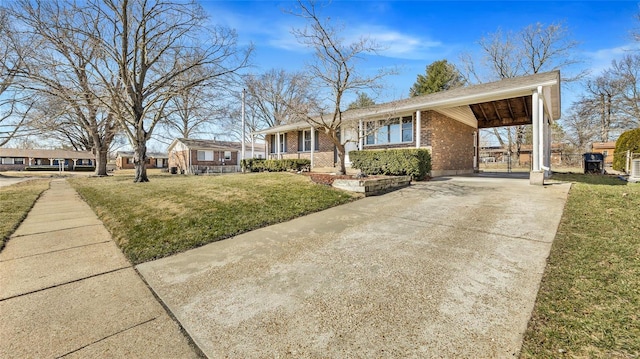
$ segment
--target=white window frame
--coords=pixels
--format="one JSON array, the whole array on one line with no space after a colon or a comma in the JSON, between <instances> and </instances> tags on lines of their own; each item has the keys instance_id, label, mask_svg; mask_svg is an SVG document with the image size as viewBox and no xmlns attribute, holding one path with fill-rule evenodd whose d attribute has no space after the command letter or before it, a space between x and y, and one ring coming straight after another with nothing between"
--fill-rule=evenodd
<instances>
[{"instance_id":1,"label":"white window frame","mask_svg":"<svg viewBox=\"0 0 640 359\"><path fill-rule=\"evenodd\" d=\"M197 154L196 155L197 161L214 161L214 151L202 150L197 150ZM201 155L202 153L202 157Z\"/></svg>"},{"instance_id":2,"label":"white window frame","mask_svg":"<svg viewBox=\"0 0 640 359\"><path fill-rule=\"evenodd\" d=\"M231 151L224 151L224 159L225 161L230 160L231 160Z\"/></svg>"},{"instance_id":3,"label":"white window frame","mask_svg":"<svg viewBox=\"0 0 640 359\"><path fill-rule=\"evenodd\" d=\"M379 146L409 143L414 142L414 123L413 116L405 116L401 117L395 118L389 120L371 121L367 121L365 125L366 132L364 144L366 146ZM411 138L405 141L403 134L405 131L403 126L406 122L411 124L410 130ZM399 126L396 130L395 126Z\"/></svg>"}]
</instances>

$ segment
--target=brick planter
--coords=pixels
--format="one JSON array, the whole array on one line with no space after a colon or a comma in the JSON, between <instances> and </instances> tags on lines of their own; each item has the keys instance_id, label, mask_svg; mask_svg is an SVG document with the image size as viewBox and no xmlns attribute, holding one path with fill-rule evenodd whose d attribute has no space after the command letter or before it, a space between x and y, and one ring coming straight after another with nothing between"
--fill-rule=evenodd
<instances>
[{"instance_id":1,"label":"brick planter","mask_svg":"<svg viewBox=\"0 0 640 359\"><path fill-rule=\"evenodd\" d=\"M366 196L378 195L408 186L411 182L411 176L390 176L386 177L382 177L359 179L335 179L332 184L333 187L344 190L355 192L362 193Z\"/></svg>"}]
</instances>

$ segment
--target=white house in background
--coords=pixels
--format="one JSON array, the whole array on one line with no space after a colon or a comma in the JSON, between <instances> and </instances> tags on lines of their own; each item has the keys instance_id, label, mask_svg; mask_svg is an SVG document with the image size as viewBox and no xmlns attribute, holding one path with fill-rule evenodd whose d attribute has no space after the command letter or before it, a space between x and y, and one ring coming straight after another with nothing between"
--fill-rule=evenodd
<instances>
[{"instance_id":1,"label":"white house in background","mask_svg":"<svg viewBox=\"0 0 640 359\"><path fill-rule=\"evenodd\" d=\"M240 142L196 139L176 138L168 148L169 165L170 171L177 171L177 173L186 173L190 174L201 173L212 173L235 172L240 170L240 165L242 146ZM265 158L265 143L245 143L245 158Z\"/></svg>"}]
</instances>

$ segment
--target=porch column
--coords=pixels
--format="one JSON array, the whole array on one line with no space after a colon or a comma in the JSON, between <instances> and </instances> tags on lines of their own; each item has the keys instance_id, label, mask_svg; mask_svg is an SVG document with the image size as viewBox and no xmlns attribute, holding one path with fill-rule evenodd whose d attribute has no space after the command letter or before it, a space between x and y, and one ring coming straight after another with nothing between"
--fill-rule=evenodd
<instances>
[{"instance_id":1,"label":"porch column","mask_svg":"<svg viewBox=\"0 0 640 359\"><path fill-rule=\"evenodd\" d=\"M255 158L255 135L251 134L251 158Z\"/></svg>"},{"instance_id":2,"label":"porch column","mask_svg":"<svg viewBox=\"0 0 640 359\"><path fill-rule=\"evenodd\" d=\"M315 139L315 129L312 125L310 132L311 136L311 140L310 159L310 171L314 166L314 159Z\"/></svg>"},{"instance_id":3,"label":"porch column","mask_svg":"<svg viewBox=\"0 0 640 359\"><path fill-rule=\"evenodd\" d=\"M532 92L532 141L532 170L530 173L530 184L539 185L544 185L544 172L541 172L541 152L540 150L542 141L541 134L541 127L543 127L543 119L544 115L541 109L541 104L542 100L541 95L542 89L541 86Z\"/></svg>"},{"instance_id":4,"label":"porch column","mask_svg":"<svg viewBox=\"0 0 640 359\"><path fill-rule=\"evenodd\" d=\"M416 112L416 127L415 131L416 141L416 148L420 148L421 146L421 111L419 110L417 111Z\"/></svg>"},{"instance_id":5,"label":"porch column","mask_svg":"<svg viewBox=\"0 0 640 359\"><path fill-rule=\"evenodd\" d=\"M281 146L280 143L280 132L277 132L276 135L276 159L280 159L281 152L280 151Z\"/></svg>"},{"instance_id":6,"label":"porch column","mask_svg":"<svg viewBox=\"0 0 640 359\"><path fill-rule=\"evenodd\" d=\"M77 161L77 159L73 159L73 169L71 170L75 170Z\"/></svg>"},{"instance_id":7,"label":"porch column","mask_svg":"<svg viewBox=\"0 0 640 359\"><path fill-rule=\"evenodd\" d=\"M360 118L358 125L358 150L363 150L364 146L364 131L363 122Z\"/></svg>"}]
</instances>

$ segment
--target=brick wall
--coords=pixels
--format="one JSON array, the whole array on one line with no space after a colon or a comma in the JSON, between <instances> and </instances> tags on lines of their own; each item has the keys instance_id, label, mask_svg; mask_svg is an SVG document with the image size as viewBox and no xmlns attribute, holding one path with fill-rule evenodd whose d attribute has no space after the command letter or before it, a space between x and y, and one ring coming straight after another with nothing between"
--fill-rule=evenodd
<instances>
[{"instance_id":1,"label":"brick wall","mask_svg":"<svg viewBox=\"0 0 640 359\"><path fill-rule=\"evenodd\" d=\"M432 175L435 176L466 173L473 173L474 139L474 128L434 111L422 111L421 146L431 146L432 150Z\"/></svg>"},{"instance_id":2,"label":"brick wall","mask_svg":"<svg viewBox=\"0 0 640 359\"><path fill-rule=\"evenodd\" d=\"M317 150L314 149L314 167L334 167L334 144L328 135L321 131L318 131L318 141ZM310 151L298 151L299 131L286 132L286 152L281 154L282 158L287 159L310 159ZM272 145L271 147L272 136L266 136L268 154L268 158L275 158L275 154L271 152Z\"/></svg>"},{"instance_id":3,"label":"brick wall","mask_svg":"<svg viewBox=\"0 0 640 359\"><path fill-rule=\"evenodd\" d=\"M233 165L238 165L238 151L231 151L231 159L223 161L224 157L224 151L213 151L213 161L199 161L197 155L198 150L191 150L191 164L201 166L210 166Z\"/></svg>"}]
</instances>

